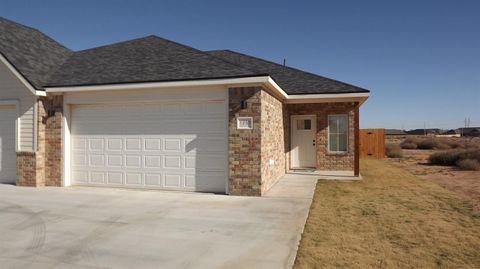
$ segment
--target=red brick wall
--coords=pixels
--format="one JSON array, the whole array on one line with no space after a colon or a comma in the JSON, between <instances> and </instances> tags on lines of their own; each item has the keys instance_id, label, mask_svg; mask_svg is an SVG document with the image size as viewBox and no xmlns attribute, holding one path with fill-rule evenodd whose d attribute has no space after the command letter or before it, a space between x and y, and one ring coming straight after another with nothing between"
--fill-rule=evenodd
<instances>
[{"instance_id":1,"label":"red brick wall","mask_svg":"<svg viewBox=\"0 0 480 269\"><path fill-rule=\"evenodd\" d=\"M285 105L284 118L284 123L286 127L285 136L285 143L287 148L290 148L290 115L316 115L317 121L317 133L316 137L317 157L317 170L324 170L354 171L355 165L355 131L356 123L358 125L355 114L356 103L347 102L349 103L330 103L308 104L291 104ZM349 118L348 148L348 152L344 154L333 154L328 152L328 114L348 114ZM287 167L290 166L289 156L287 153Z\"/></svg>"}]
</instances>

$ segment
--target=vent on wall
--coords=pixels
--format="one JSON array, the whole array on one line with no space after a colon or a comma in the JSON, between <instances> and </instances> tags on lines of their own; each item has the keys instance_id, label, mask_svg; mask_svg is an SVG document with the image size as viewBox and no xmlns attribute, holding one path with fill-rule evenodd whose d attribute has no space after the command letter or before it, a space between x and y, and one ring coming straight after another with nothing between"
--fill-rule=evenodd
<instances>
[{"instance_id":1,"label":"vent on wall","mask_svg":"<svg viewBox=\"0 0 480 269\"><path fill-rule=\"evenodd\" d=\"M253 129L253 117L238 117L237 120L237 129Z\"/></svg>"}]
</instances>

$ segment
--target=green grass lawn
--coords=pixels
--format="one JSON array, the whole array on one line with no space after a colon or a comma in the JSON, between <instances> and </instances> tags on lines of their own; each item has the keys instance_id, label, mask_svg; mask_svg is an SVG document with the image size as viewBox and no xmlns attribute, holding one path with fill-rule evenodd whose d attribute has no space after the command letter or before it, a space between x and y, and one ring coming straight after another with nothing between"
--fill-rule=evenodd
<instances>
[{"instance_id":1,"label":"green grass lawn","mask_svg":"<svg viewBox=\"0 0 480 269\"><path fill-rule=\"evenodd\" d=\"M480 216L473 214L472 205L453 193L433 183L426 182L403 170L395 167L382 160L364 159L361 162L362 181L348 182L320 180L317 185L315 195L297 256L294 268L480 268Z\"/></svg>"}]
</instances>

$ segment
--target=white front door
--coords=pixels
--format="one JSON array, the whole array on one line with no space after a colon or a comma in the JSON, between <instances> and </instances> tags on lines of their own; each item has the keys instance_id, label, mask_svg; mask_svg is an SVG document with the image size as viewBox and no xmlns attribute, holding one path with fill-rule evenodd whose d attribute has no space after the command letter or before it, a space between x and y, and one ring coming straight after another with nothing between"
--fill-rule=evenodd
<instances>
[{"instance_id":1,"label":"white front door","mask_svg":"<svg viewBox=\"0 0 480 269\"><path fill-rule=\"evenodd\" d=\"M312 115L295 115L291 117L291 152L291 168L316 168L316 116Z\"/></svg>"},{"instance_id":2,"label":"white front door","mask_svg":"<svg viewBox=\"0 0 480 269\"><path fill-rule=\"evenodd\" d=\"M15 105L0 105L0 183L15 183L16 179L16 163L15 140L15 130L16 110Z\"/></svg>"}]
</instances>

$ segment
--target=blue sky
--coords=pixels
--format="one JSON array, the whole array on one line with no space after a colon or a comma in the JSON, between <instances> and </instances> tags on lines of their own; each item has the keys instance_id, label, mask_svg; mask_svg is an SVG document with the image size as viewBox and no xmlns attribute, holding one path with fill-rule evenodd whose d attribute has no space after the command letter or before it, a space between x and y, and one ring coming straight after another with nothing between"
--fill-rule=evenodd
<instances>
[{"instance_id":1,"label":"blue sky","mask_svg":"<svg viewBox=\"0 0 480 269\"><path fill-rule=\"evenodd\" d=\"M423 128L424 122L430 127L451 128L462 127L465 117L470 117L471 126L480 126L480 1L342 1L252 1L248 0L236 1L178 1L104 0L8 1L0 0L0 15L37 28L71 49L78 50L154 34L204 50L227 48L281 63L285 57L288 65L370 89L372 93L370 99L361 108L361 127L411 128Z\"/></svg>"}]
</instances>

